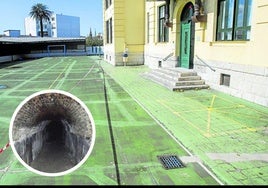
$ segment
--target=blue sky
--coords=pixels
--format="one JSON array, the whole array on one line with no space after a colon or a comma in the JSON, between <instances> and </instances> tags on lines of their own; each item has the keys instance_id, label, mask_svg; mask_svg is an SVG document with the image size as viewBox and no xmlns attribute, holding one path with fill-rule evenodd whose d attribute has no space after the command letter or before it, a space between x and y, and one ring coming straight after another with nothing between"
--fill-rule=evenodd
<instances>
[{"instance_id":1,"label":"blue sky","mask_svg":"<svg viewBox=\"0 0 268 188\"><path fill-rule=\"evenodd\" d=\"M38 3L42 3L48 7L48 10L52 11L57 14L60 14L80 17L80 34L83 36L87 36L89 33L91 28L93 35L95 32L99 33L99 32L103 33L102 16L102 0L1 0L0 5L1 10L0 13L0 34L3 34L5 30L13 29L16 30L21 30L21 35L25 34L24 23L24 18L29 16L30 11L32 6Z\"/></svg>"}]
</instances>

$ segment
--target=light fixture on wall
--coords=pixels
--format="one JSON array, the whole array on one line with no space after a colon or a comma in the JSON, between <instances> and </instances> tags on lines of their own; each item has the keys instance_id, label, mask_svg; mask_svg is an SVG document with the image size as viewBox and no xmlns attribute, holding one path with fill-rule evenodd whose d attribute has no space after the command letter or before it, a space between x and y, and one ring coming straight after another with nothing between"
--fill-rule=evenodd
<instances>
[{"instance_id":1,"label":"light fixture on wall","mask_svg":"<svg viewBox=\"0 0 268 188\"><path fill-rule=\"evenodd\" d=\"M164 23L166 27L172 27L173 25L172 21L170 21L170 0L165 0L166 4L166 8L165 21Z\"/></svg>"},{"instance_id":2,"label":"light fixture on wall","mask_svg":"<svg viewBox=\"0 0 268 188\"><path fill-rule=\"evenodd\" d=\"M195 1L194 10L194 15L192 17L192 21L196 23L199 22L206 22L207 20L207 15L202 13L202 10L203 6L201 0L197 0Z\"/></svg>"}]
</instances>

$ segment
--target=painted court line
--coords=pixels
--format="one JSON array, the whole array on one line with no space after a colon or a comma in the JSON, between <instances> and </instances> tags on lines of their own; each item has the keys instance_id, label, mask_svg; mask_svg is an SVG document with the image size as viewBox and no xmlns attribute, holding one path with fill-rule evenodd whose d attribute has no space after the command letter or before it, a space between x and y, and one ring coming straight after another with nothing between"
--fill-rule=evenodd
<instances>
[{"instance_id":1,"label":"painted court line","mask_svg":"<svg viewBox=\"0 0 268 188\"><path fill-rule=\"evenodd\" d=\"M135 98L137 97L134 97L126 88L125 90L131 97L134 100L148 113L153 120L157 122L157 124L161 126L167 134L187 152L190 156L195 156L185 147L184 146L173 134L169 132L163 124L152 114L150 112L143 104L139 102L140 101ZM203 163L198 160L197 161L197 162L205 171L221 185L225 185L208 169L207 167L203 165ZM108 74L112 79L113 77L107 73L105 74ZM119 83L118 83L119 85L121 84Z\"/></svg>"},{"instance_id":2,"label":"painted court line","mask_svg":"<svg viewBox=\"0 0 268 188\"><path fill-rule=\"evenodd\" d=\"M63 70L53 82L49 87L50 90L54 84L54 82L55 84L57 80L58 82L58 79L62 76L60 75L64 74L69 65L67 64Z\"/></svg>"},{"instance_id":3,"label":"painted court line","mask_svg":"<svg viewBox=\"0 0 268 188\"><path fill-rule=\"evenodd\" d=\"M57 65L61 63L61 61L57 63L52 65L52 66L37 74L31 78L27 80L26 80L20 84L18 85L17 85L9 90L3 93L1 96L5 96L4 97L9 95L11 93L18 90L19 88L35 79L42 75L48 71L52 69L57 66Z\"/></svg>"},{"instance_id":4,"label":"painted court line","mask_svg":"<svg viewBox=\"0 0 268 188\"><path fill-rule=\"evenodd\" d=\"M207 133L201 129L193 123L185 118L178 112L174 110L167 105L163 102L159 100L156 101L162 106L169 110L169 111L183 120L187 123L192 127L199 131L199 132L204 135Z\"/></svg>"},{"instance_id":5,"label":"painted court line","mask_svg":"<svg viewBox=\"0 0 268 188\"><path fill-rule=\"evenodd\" d=\"M96 63L92 65L87 73L80 79L78 81L69 91L70 92L78 85L84 80L93 69L95 67Z\"/></svg>"},{"instance_id":6,"label":"painted court line","mask_svg":"<svg viewBox=\"0 0 268 188\"><path fill-rule=\"evenodd\" d=\"M194 156L188 149L184 147L180 141L178 141L178 139L171 134L160 121L153 116L145 107L145 106L141 104L138 100L131 95L130 96L147 112L163 129L172 137L170 138L173 138L180 146L181 147L192 157L193 156ZM224 185L214 174L203 165L203 163L198 160L197 159L197 163L212 177L221 185Z\"/></svg>"}]
</instances>

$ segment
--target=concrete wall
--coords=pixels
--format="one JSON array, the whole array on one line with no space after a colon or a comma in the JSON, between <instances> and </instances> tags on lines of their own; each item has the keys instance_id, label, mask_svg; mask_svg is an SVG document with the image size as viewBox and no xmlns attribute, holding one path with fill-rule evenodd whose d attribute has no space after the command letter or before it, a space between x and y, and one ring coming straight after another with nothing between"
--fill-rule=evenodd
<instances>
[{"instance_id":1,"label":"concrete wall","mask_svg":"<svg viewBox=\"0 0 268 188\"><path fill-rule=\"evenodd\" d=\"M203 61L195 57L195 69L198 73L206 82L211 88L234 96L248 100L261 105L268 106L268 67L263 67L251 65L246 65L226 62L213 60L211 61L205 61L211 68L215 70L215 72L208 67L204 65ZM220 81L222 74L230 75L230 86L221 85Z\"/></svg>"},{"instance_id":2,"label":"concrete wall","mask_svg":"<svg viewBox=\"0 0 268 188\"><path fill-rule=\"evenodd\" d=\"M54 57L71 56L77 56L94 55L99 55L99 54L95 54L89 51L83 52L85 51L79 51L71 50L73 51L69 51L64 54L63 52L57 53L36 53L28 54L18 55L4 56L0 56L0 63L11 62L19 60L29 59L33 59L47 57ZM102 55L104 54L102 53L100 54Z\"/></svg>"},{"instance_id":3,"label":"concrete wall","mask_svg":"<svg viewBox=\"0 0 268 188\"><path fill-rule=\"evenodd\" d=\"M5 62L10 62L15 61L20 59L22 57L19 55L12 55L10 56L0 56L0 63Z\"/></svg>"}]
</instances>

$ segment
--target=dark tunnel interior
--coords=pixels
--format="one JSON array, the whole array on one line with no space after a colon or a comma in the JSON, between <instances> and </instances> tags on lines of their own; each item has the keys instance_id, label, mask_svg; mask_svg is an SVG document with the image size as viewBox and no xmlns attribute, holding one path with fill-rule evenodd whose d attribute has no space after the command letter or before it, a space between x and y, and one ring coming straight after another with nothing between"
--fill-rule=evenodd
<instances>
[{"instance_id":1,"label":"dark tunnel interior","mask_svg":"<svg viewBox=\"0 0 268 188\"><path fill-rule=\"evenodd\" d=\"M75 102L65 97L56 95L53 104L50 99L49 104L44 100L34 100L35 104L37 101L39 104L33 106L31 102L26 104L19 112L16 119L17 124L13 124L18 126L13 129L14 134L17 139L14 145L19 156L26 164L39 171L47 173L56 173L65 171L70 169L80 162L84 157L88 151L90 146L90 140L87 134L82 134L86 128L82 126L86 122L90 123L88 116L81 116L81 115L85 114L84 109ZM41 99L45 99L43 95ZM80 116L76 115L80 113ZM30 122L32 126L29 126Z\"/></svg>"},{"instance_id":2,"label":"dark tunnel interior","mask_svg":"<svg viewBox=\"0 0 268 188\"><path fill-rule=\"evenodd\" d=\"M71 151L72 147L71 147L65 143L66 138L65 137L69 134L65 132L67 130L66 125L63 124L61 120L51 120L46 126L44 129L42 135L43 133L42 147L39 153L35 159L31 162L30 161L30 166L37 170L49 173L63 172L75 166L77 161L73 159L71 155L69 154L75 152L76 151Z\"/></svg>"},{"instance_id":3,"label":"dark tunnel interior","mask_svg":"<svg viewBox=\"0 0 268 188\"><path fill-rule=\"evenodd\" d=\"M47 125L45 130L47 134L47 137L46 142L48 143L52 143L64 146L64 129L65 131L64 126L60 120L53 120Z\"/></svg>"}]
</instances>

